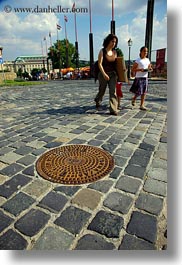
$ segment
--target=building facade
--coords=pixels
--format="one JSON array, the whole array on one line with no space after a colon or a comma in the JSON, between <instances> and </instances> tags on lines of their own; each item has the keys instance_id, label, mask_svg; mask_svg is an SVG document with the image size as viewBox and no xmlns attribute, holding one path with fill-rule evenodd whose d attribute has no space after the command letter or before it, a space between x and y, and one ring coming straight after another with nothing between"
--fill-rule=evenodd
<instances>
[{"instance_id":1,"label":"building facade","mask_svg":"<svg viewBox=\"0 0 182 265\"><path fill-rule=\"evenodd\" d=\"M39 69L45 68L48 72L51 70L52 70L52 64L51 60L47 60L47 58L46 56L38 55L26 55L24 56L19 56L14 60L16 61L4 61L4 63L2 65L2 69L5 71L13 72L17 73L19 69L22 69L22 72L26 72L31 73L32 69L36 68Z\"/></svg>"},{"instance_id":2,"label":"building facade","mask_svg":"<svg viewBox=\"0 0 182 265\"><path fill-rule=\"evenodd\" d=\"M14 71L16 72L21 68L24 73L25 71L29 73L35 68L40 69L45 68L48 72L50 68L51 70L52 68L52 64L49 59L49 61L48 61L46 56L38 55L24 55L26 56L21 56L17 57L13 63L14 65Z\"/></svg>"}]
</instances>

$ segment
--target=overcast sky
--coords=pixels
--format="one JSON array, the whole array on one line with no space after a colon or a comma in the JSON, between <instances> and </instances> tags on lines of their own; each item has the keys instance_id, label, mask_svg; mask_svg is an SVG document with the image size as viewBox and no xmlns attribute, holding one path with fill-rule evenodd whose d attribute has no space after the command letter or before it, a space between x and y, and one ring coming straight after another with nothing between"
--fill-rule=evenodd
<instances>
[{"instance_id":1,"label":"overcast sky","mask_svg":"<svg viewBox=\"0 0 182 265\"><path fill-rule=\"evenodd\" d=\"M4 60L15 60L16 57L22 55L33 55L42 54L41 43L43 43L43 52L45 55L46 49L46 41L48 48L50 45L49 31L51 34L53 43L57 40L57 31L56 24L59 24L62 28L58 35L59 39L65 39L65 29L64 14L69 19L66 24L67 36L70 42L74 44L76 39L75 32L74 14L70 12L74 2L73 0L35 0L37 1L27 0L0 0L0 46L3 46L3 56ZM135 60L138 56L140 47L145 44L145 30L146 24L147 0L114 0L114 17L116 28L116 34L119 40L118 46L123 52L126 59L128 59L128 46L127 42L130 37L133 42L131 50L131 59ZM91 8L92 28L94 47L94 58L97 59L98 53L102 46L103 40L110 31L110 26L112 15L112 0L91 0ZM89 59L89 39L90 25L89 0L76 0L75 5L78 12L76 16L77 28L78 44L80 59ZM155 0L154 6L153 37L152 50L167 48L167 0ZM52 9L60 6L63 12L58 13L16 12L14 8L31 8L35 11L47 8L49 5ZM66 8L70 9L66 13ZM85 11L81 13L83 7ZM44 37L47 37L45 42ZM153 56L156 53L152 52Z\"/></svg>"}]
</instances>

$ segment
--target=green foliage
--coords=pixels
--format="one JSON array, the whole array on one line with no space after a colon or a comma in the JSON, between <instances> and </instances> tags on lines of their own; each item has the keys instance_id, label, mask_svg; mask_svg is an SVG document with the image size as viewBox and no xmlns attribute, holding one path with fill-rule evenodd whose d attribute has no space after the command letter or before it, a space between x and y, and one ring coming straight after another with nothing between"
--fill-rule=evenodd
<instances>
[{"instance_id":1,"label":"green foliage","mask_svg":"<svg viewBox=\"0 0 182 265\"><path fill-rule=\"evenodd\" d=\"M45 67L40 70L45 74L47 71Z\"/></svg>"},{"instance_id":2,"label":"green foliage","mask_svg":"<svg viewBox=\"0 0 182 265\"><path fill-rule=\"evenodd\" d=\"M117 56L119 57L123 57L124 56L122 50L120 48L116 48Z\"/></svg>"},{"instance_id":3,"label":"green foliage","mask_svg":"<svg viewBox=\"0 0 182 265\"><path fill-rule=\"evenodd\" d=\"M22 77L25 78L29 78L29 74L26 70L23 74L22 72Z\"/></svg>"},{"instance_id":4,"label":"green foliage","mask_svg":"<svg viewBox=\"0 0 182 265\"><path fill-rule=\"evenodd\" d=\"M34 76L39 74L40 70L41 69L35 68L34 67L31 71L31 75Z\"/></svg>"},{"instance_id":5,"label":"green foliage","mask_svg":"<svg viewBox=\"0 0 182 265\"><path fill-rule=\"evenodd\" d=\"M10 70L8 69L2 69L4 70L0 70L0 73L2 73L5 72L3 73L10 72Z\"/></svg>"},{"instance_id":6,"label":"green foliage","mask_svg":"<svg viewBox=\"0 0 182 265\"><path fill-rule=\"evenodd\" d=\"M48 82L42 81L24 81L26 80L19 78L14 79L16 80L5 80L5 82L1 84L0 83L0 87L5 87L20 86L28 86L35 85L44 84Z\"/></svg>"},{"instance_id":7,"label":"green foliage","mask_svg":"<svg viewBox=\"0 0 182 265\"><path fill-rule=\"evenodd\" d=\"M22 77L22 69L20 67L17 72L17 76L20 77Z\"/></svg>"},{"instance_id":8,"label":"green foliage","mask_svg":"<svg viewBox=\"0 0 182 265\"><path fill-rule=\"evenodd\" d=\"M42 72L45 74L47 71L45 68L40 69L38 68L33 68L31 71L31 75L34 76L35 76Z\"/></svg>"},{"instance_id":9,"label":"green foliage","mask_svg":"<svg viewBox=\"0 0 182 265\"><path fill-rule=\"evenodd\" d=\"M52 62L54 70L55 69L63 68L67 67L71 67L75 68L76 67L76 63L77 53L74 45L68 41L66 44L66 39L62 40L60 40L53 44L52 47L49 48L48 57Z\"/></svg>"}]
</instances>

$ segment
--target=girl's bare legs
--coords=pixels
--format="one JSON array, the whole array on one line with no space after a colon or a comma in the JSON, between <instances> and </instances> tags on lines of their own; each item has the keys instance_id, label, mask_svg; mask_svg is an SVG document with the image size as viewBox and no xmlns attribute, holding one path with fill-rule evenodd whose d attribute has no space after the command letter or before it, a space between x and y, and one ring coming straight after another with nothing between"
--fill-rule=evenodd
<instances>
[{"instance_id":1,"label":"girl's bare legs","mask_svg":"<svg viewBox=\"0 0 182 265\"><path fill-rule=\"evenodd\" d=\"M132 105L135 106L135 102L137 97L135 94L132 98Z\"/></svg>"},{"instance_id":2,"label":"girl's bare legs","mask_svg":"<svg viewBox=\"0 0 182 265\"><path fill-rule=\"evenodd\" d=\"M144 107L145 95L146 94L142 94L141 97L141 102L140 109L142 110L146 110L145 105Z\"/></svg>"}]
</instances>

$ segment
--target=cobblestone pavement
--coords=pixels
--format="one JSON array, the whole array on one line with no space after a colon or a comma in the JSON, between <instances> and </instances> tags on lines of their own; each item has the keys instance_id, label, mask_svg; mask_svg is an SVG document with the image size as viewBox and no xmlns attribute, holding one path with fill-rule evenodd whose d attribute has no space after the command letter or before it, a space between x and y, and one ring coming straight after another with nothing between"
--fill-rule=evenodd
<instances>
[{"instance_id":1,"label":"cobblestone pavement","mask_svg":"<svg viewBox=\"0 0 182 265\"><path fill-rule=\"evenodd\" d=\"M87 249L104 250L141 250L166 249L166 232L167 160L167 82L152 81L149 85L149 93L147 97L146 104L148 111L139 111L139 100L136 106L132 108L130 102L131 96L128 85L123 86L124 97L121 102L123 107L118 116L109 116L107 91L103 103L103 108L100 112L95 110L94 97L98 89L93 80L83 80L81 81L51 81L45 84L27 87L1 88L0 93L1 104L0 109L1 116L0 123L0 249L9 249L46 250L50 249L63 250L83 250ZM114 170L110 174L96 182L82 185L70 186L50 182L38 176L34 164L41 154L52 148L69 144L86 144L100 147L107 151L114 156L115 162Z\"/></svg>"}]
</instances>

